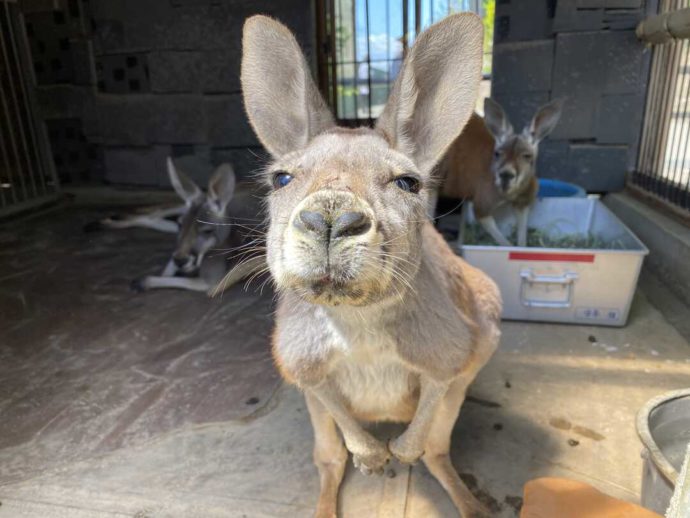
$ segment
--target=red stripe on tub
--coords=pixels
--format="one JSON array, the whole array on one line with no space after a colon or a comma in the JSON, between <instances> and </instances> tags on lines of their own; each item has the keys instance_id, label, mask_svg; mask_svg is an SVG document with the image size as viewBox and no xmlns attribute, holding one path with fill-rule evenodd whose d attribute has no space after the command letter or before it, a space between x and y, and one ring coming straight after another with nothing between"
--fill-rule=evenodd
<instances>
[{"instance_id":1,"label":"red stripe on tub","mask_svg":"<svg viewBox=\"0 0 690 518\"><path fill-rule=\"evenodd\" d=\"M574 262L593 263L595 258L594 254L555 253L524 252L509 252L509 260L514 261L520 260L523 261L543 261L566 262Z\"/></svg>"}]
</instances>

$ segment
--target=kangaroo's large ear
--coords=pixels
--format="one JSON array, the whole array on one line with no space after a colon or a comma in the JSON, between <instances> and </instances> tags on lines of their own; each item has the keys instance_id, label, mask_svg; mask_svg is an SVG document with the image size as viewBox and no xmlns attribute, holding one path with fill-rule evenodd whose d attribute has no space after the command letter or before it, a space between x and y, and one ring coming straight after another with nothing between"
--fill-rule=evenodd
<instances>
[{"instance_id":1,"label":"kangaroo's large ear","mask_svg":"<svg viewBox=\"0 0 690 518\"><path fill-rule=\"evenodd\" d=\"M187 176L176 168L171 158L167 157L167 168L170 180L173 187L176 192L185 203L191 203L195 198L199 197L202 193L201 189Z\"/></svg>"},{"instance_id":2,"label":"kangaroo's large ear","mask_svg":"<svg viewBox=\"0 0 690 518\"><path fill-rule=\"evenodd\" d=\"M495 101L487 97L484 102L484 120L487 127L498 143L513 134L514 130L503 108Z\"/></svg>"},{"instance_id":3,"label":"kangaroo's large ear","mask_svg":"<svg viewBox=\"0 0 690 518\"><path fill-rule=\"evenodd\" d=\"M298 44L288 28L269 17L257 15L250 18L244 24L242 46L241 81L245 106L250 122L263 145L275 158L305 146L312 137L334 125L332 116L312 80L308 66Z\"/></svg>"},{"instance_id":4,"label":"kangaroo's large ear","mask_svg":"<svg viewBox=\"0 0 690 518\"><path fill-rule=\"evenodd\" d=\"M221 215L224 214L226 209L234 194L236 185L236 177L233 169L231 165L226 163L218 167L210 178L207 192L209 201L214 211Z\"/></svg>"},{"instance_id":5,"label":"kangaroo's large ear","mask_svg":"<svg viewBox=\"0 0 690 518\"><path fill-rule=\"evenodd\" d=\"M394 148L409 156L422 172L429 173L453 141L461 132L473 110L481 77L483 27L480 19L470 12L452 15L433 25L420 34L405 61L377 126Z\"/></svg>"},{"instance_id":6,"label":"kangaroo's large ear","mask_svg":"<svg viewBox=\"0 0 690 518\"><path fill-rule=\"evenodd\" d=\"M525 132L535 144L542 140L554 129L558 122L560 117L564 100L562 99L556 99L541 107L537 112Z\"/></svg>"}]
</instances>

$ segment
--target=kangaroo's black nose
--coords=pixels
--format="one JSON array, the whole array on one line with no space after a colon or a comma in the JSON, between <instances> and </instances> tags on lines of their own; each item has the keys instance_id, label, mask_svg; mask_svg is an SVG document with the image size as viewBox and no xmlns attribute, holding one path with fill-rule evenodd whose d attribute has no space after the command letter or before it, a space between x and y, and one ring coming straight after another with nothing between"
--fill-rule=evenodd
<instances>
[{"instance_id":1,"label":"kangaroo's black nose","mask_svg":"<svg viewBox=\"0 0 690 518\"><path fill-rule=\"evenodd\" d=\"M503 182L507 182L511 180L515 177L515 174L511 172L507 171L504 171L500 172L499 177Z\"/></svg>"},{"instance_id":2,"label":"kangaroo's black nose","mask_svg":"<svg viewBox=\"0 0 690 518\"><path fill-rule=\"evenodd\" d=\"M319 234L321 234L327 237L331 228L322 213L304 210L300 212L294 223L297 228L310 231Z\"/></svg>"},{"instance_id":3,"label":"kangaroo's black nose","mask_svg":"<svg viewBox=\"0 0 690 518\"><path fill-rule=\"evenodd\" d=\"M351 211L352 212L346 212L337 217L332 225L331 234L331 239L339 237L355 236L365 233L371 227L371 221L364 213Z\"/></svg>"},{"instance_id":4,"label":"kangaroo's black nose","mask_svg":"<svg viewBox=\"0 0 690 518\"><path fill-rule=\"evenodd\" d=\"M294 225L299 229L303 231L308 231L317 234L324 239L330 240L341 237L356 236L364 233L371 227L371 220L362 212L351 211L340 214L330 223L323 214L319 212L305 210L300 212L298 216L294 221Z\"/></svg>"},{"instance_id":5,"label":"kangaroo's black nose","mask_svg":"<svg viewBox=\"0 0 690 518\"><path fill-rule=\"evenodd\" d=\"M175 265L178 267L182 267L186 265L189 258L185 257L177 256L173 256L173 260Z\"/></svg>"}]
</instances>

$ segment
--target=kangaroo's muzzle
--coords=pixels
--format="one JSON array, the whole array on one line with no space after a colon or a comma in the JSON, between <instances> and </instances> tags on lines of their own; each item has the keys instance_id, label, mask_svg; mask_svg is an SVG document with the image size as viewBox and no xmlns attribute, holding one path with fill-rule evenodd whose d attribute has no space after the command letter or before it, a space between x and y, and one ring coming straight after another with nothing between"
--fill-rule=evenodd
<instances>
[{"instance_id":1,"label":"kangaroo's muzzle","mask_svg":"<svg viewBox=\"0 0 690 518\"><path fill-rule=\"evenodd\" d=\"M308 196L294 209L285 232L281 255L283 270L291 285L309 293L309 298L331 301L359 297L368 290L368 285L376 279L377 262L381 239L377 234L372 208L366 202L349 191L331 190L322 190Z\"/></svg>"}]
</instances>

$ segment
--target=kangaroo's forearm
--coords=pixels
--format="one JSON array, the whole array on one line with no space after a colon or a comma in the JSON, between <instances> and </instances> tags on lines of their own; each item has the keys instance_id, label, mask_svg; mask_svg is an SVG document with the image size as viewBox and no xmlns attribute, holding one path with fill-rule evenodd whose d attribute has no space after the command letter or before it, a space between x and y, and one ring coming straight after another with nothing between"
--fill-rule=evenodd
<instances>
[{"instance_id":1,"label":"kangaroo's forearm","mask_svg":"<svg viewBox=\"0 0 690 518\"><path fill-rule=\"evenodd\" d=\"M414 416L404 433L390 443L390 451L400 460L406 462L413 462L422 455L425 442L438 407L448 390L450 385L449 381L439 381L422 374L420 378L420 398Z\"/></svg>"},{"instance_id":2,"label":"kangaroo's forearm","mask_svg":"<svg viewBox=\"0 0 690 518\"><path fill-rule=\"evenodd\" d=\"M353 453L359 453L368 450L372 444L380 442L362 428L360 424L350 413L344 403L343 398L334 386L331 381L327 379L317 386L311 387L308 389L321 402L331 415L340 429L348 449Z\"/></svg>"}]
</instances>

